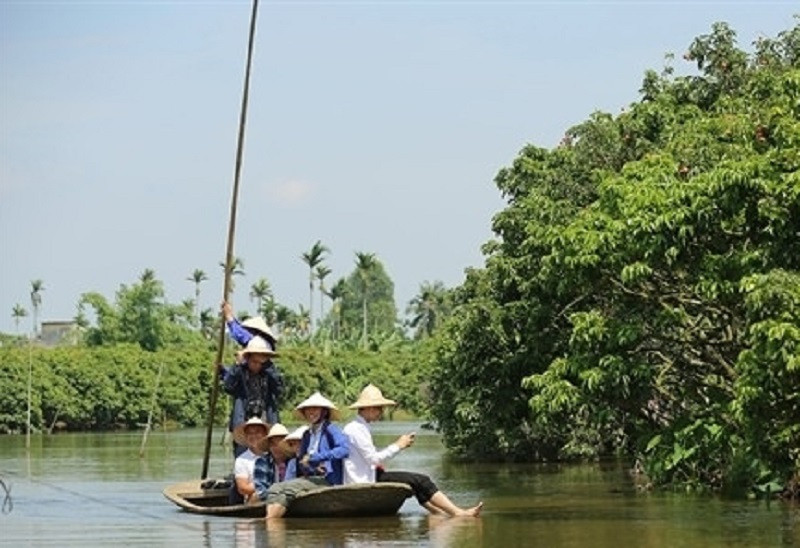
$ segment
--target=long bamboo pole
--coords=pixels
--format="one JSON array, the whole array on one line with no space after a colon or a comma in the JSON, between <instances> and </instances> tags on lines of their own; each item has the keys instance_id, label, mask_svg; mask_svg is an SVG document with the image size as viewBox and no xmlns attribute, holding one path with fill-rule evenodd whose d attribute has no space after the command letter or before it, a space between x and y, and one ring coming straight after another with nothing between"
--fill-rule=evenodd
<instances>
[{"instance_id":1,"label":"long bamboo pole","mask_svg":"<svg viewBox=\"0 0 800 548\"><path fill-rule=\"evenodd\" d=\"M29 366L28 371L27 394L27 413L26 444L26 451L30 452L31 444L31 429L32 407L31 403L32 395L32 350L33 344L32 337L29 337L28 342Z\"/></svg>"},{"instance_id":2,"label":"long bamboo pole","mask_svg":"<svg viewBox=\"0 0 800 548\"><path fill-rule=\"evenodd\" d=\"M239 186L244 140L251 68L258 0L253 0L250 25L245 76L241 106L235 166L234 181L231 199L226 254L223 294L223 301L228 302L231 286L231 274L234 257L234 240ZM224 317L222 317L218 342L218 349L215 362L212 366L212 374L206 435L201 480L208 477L209 460L214 418L216 405L219 389L219 382L217 370L217 364L221 363L224 351L226 326Z\"/></svg>"},{"instance_id":3,"label":"long bamboo pole","mask_svg":"<svg viewBox=\"0 0 800 548\"><path fill-rule=\"evenodd\" d=\"M157 374L147 421L143 435L139 453L140 458L144 457L146 443L149 433L152 428L152 423L153 413L156 406L159 387L164 366L164 362L161 361Z\"/></svg>"}]
</instances>

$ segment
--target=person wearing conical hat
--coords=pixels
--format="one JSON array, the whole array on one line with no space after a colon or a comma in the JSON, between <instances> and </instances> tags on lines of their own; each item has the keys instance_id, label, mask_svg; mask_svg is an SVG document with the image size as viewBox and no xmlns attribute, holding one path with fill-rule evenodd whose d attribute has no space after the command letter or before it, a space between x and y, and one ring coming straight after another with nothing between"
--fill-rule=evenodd
<instances>
[{"instance_id":1,"label":"person wearing conical hat","mask_svg":"<svg viewBox=\"0 0 800 548\"><path fill-rule=\"evenodd\" d=\"M222 313L231 336L238 343L242 346L246 346L250 339L256 336L263 338L275 351L277 343L277 338L264 319L259 316L252 317L240 322L233 314L232 306L227 301L222 303Z\"/></svg>"},{"instance_id":2,"label":"person wearing conical hat","mask_svg":"<svg viewBox=\"0 0 800 548\"><path fill-rule=\"evenodd\" d=\"M288 447L283 441L289 433L284 425L276 422L270 429L266 436L257 443L257 453L261 456L257 457L254 464L253 481L256 495L259 501L265 501L267 497L267 491L271 485L285 479L286 463L290 455L290 451Z\"/></svg>"},{"instance_id":3,"label":"person wearing conical hat","mask_svg":"<svg viewBox=\"0 0 800 548\"><path fill-rule=\"evenodd\" d=\"M267 519L278 518L284 515L288 506L295 497L305 492L343 483L343 461L349 454L348 440L340 428L330 421L338 419L340 410L318 391L295 407L295 414L299 417L305 419L309 428L302 435L300 446L300 455L296 468L297 478L291 478L287 469L287 481L279 484L273 484L267 492Z\"/></svg>"},{"instance_id":4,"label":"person wearing conical hat","mask_svg":"<svg viewBox=\"0 0 800 548\"><path fill-rule=\"evenodd\" d=\"M349 455L344 461L344 484L359 483L390 482L404 483L410 486L419 503L434 515L443 513L452 516L466 516L479 517L482 507L482 503L470 508L462 508L454 504L448 496L441 492L428 476L420 473L384 470L382 464L413 444L416 436L413 432L401 435L396 441L380 451L375 448L369 424L381 418L385 407L397 405L395 401L385 398L377 386L369 384L361 392L357 401L348 407L357 410L358 415L343 428L344 432L348 439L350 450Z\"/></svg>"},{"instance_id":5,"label":"person wearing conical hat","mask_svg":"<svg viewBox=\"0 0 800 548\"><path fill-rule=\"evenodd\" d=\"M255 463L260 453L259 443L269 432L269 425L256 416L239 425L234 431L234 439L241 445L248 448L234 461L234 479L236 489L246 503L258 502L258 498L255 494L254 473Z\"/></svg>"},{"instance_id":6,"label":"person wearing conical hat","mask_svg":"<svg viewBox=\"0 0 800 548\"><path fill-rule=\"evenodd\" d=\"M295 429L284 438L284 443L290 454L289 458L287 461L286 477L291 478L297 477L297 465L300 455L301 444L303 435L308 428L308 425L301 425Z\"/></svg>"},{"instance_id":7,"label":"person wearing conical hat","mask_svg":"<svg viewBox=\"0 0 800 548\"><path fill-rule=\"evenodd\" d=\"M260 337L252 337L242 352L244 361L227 367L219 366L223 390L234 398L229 421L229 430L231 431L251 417L258 417L265 422L272 424L279 422L279 403L283 390L283 379L270 359L278 355L267 341ZM246 447L236 442L234 437L234 456L237 457L246 450Z\"/></svg>"}]
</instances>

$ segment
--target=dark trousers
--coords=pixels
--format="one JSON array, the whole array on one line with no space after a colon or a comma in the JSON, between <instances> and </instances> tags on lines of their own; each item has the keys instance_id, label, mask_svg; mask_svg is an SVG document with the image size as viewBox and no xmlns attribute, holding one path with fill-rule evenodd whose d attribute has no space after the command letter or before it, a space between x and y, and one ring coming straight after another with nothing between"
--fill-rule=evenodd
<instances>
[{"instance_id":1,"label":"dark trousers","mask_svg":"<svg viewBox=\"0 0 800 548\"><path fill-rule=\"evenodd\" d=\"M414 495L420 504L424 506L438 490L438 489L429 477L423 474L399 471L384 471L379 468L376 472L376 482L394 482L406 484L412 488Z\"/></svg>"}]
</instances>

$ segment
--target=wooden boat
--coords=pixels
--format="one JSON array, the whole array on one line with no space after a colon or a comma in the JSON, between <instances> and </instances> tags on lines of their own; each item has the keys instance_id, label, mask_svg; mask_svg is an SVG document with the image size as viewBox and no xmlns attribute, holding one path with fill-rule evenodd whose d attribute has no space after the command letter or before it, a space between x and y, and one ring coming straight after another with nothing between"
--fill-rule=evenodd
<instances>
[{"instance_id":1,"label":"wooden boat","mask_svg":"<svg viewBox=\"0 0 800 548\"><path fill-rule=\"evenodd\" d=\"M353 517L394 515L406 499L412 495L412 489L406 484L385 482L372 484L354 484L328 487L302 494L292 501L286 512L286 517ZM164 496L185 511L198 514L233 517L264 517L266 513L265 503L231 505L228 501L229 488L225 487L217 487L203 488L201 479L171 485L164 489Z\"/></svg>"}]
</instances>

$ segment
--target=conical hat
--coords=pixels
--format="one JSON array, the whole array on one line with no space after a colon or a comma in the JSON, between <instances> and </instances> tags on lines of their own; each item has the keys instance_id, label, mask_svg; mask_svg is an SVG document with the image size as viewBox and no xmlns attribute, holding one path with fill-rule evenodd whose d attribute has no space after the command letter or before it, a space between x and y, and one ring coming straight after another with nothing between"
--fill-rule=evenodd
<instances>
[{"instance_id":1,"label":"conical hat","mask_svg":"<svg viewBox=\"0 0 800 548\"><path fill-rule=\"evenodd\" d=\"M286 427L280 423L276 423L272 425L272 426L266 436L258 442L257 447L260 453L266 453L269 449L269 440L274 437L287 436L289 433Z\"/></svg>"},{"instance_id":2,"label":"conical hat","mask_svg":"<svg viewBox=\"0 0 800 548\"><path fill-rule=\"evenodd\" d=\"M305 419L303 412L303 408L314 407L318 407L327 408L330 412L330 416L331 420L338 420L340 414L338 409L331 401L326 398L318 391L299 404L295 409L295 414L298 418Z\"/></svg>"},{"instance_id":3,"label":"conical hat","mask_svg":"<svg viewBox=\"0 0 800 548\"><path fill-rule=\"evenodd\" d=\"M287 441L297 441L301 440L304 433L309 427L306 425L301 425L290 433L285 439Z\"/></svg>"},{"instance_id":4,"label":"conical hat","mask_svg":"<svg viewBox=\"0 0 800 548\"><path fill-rule=\"evenodd\" d=\"M233 432L233 438L239 445L248 446L246 432L245 434L246 427L254 425L259 426L263 428L263 435L266 436L271 426L257 417L253 417L238 425Z\"/></svg>"},{"instance_id":5,"label":"conical hat","mask_svg":"<svg viewBox=\"0 0 800 548\"><path fill-rule=\"evenodd\" d=\"M265 336L270 342L275 343L277 338L272 331L263 318L259 316L255 316L247 319L241 322L242 327L251 330L257 331Z\"/></svg>"},{"instance_id":6,"label":"conical hat","mask_svg":"<svg viewBox=\"0 0 800 548\"><path fill-rule=\"evenodd\" d=\"M247 344L242 353L243 355L254 354L262 354L271 357L278 356L278 353L274 351L271 345L260 336L254 336Z\"/></svg>"},{"instance_id":7,"label":"conical hat","mask_svg":"<svg viewBox=\"0 0 800 548\"><path fill-rule=\"evenodd\" d=\"M372 384L368 384L361 392L357 401L348 407L352 409L356 409L368 407L380 407L397 405L395 401L385 398L379 388Z\"/></svg>"}]
</instances>

